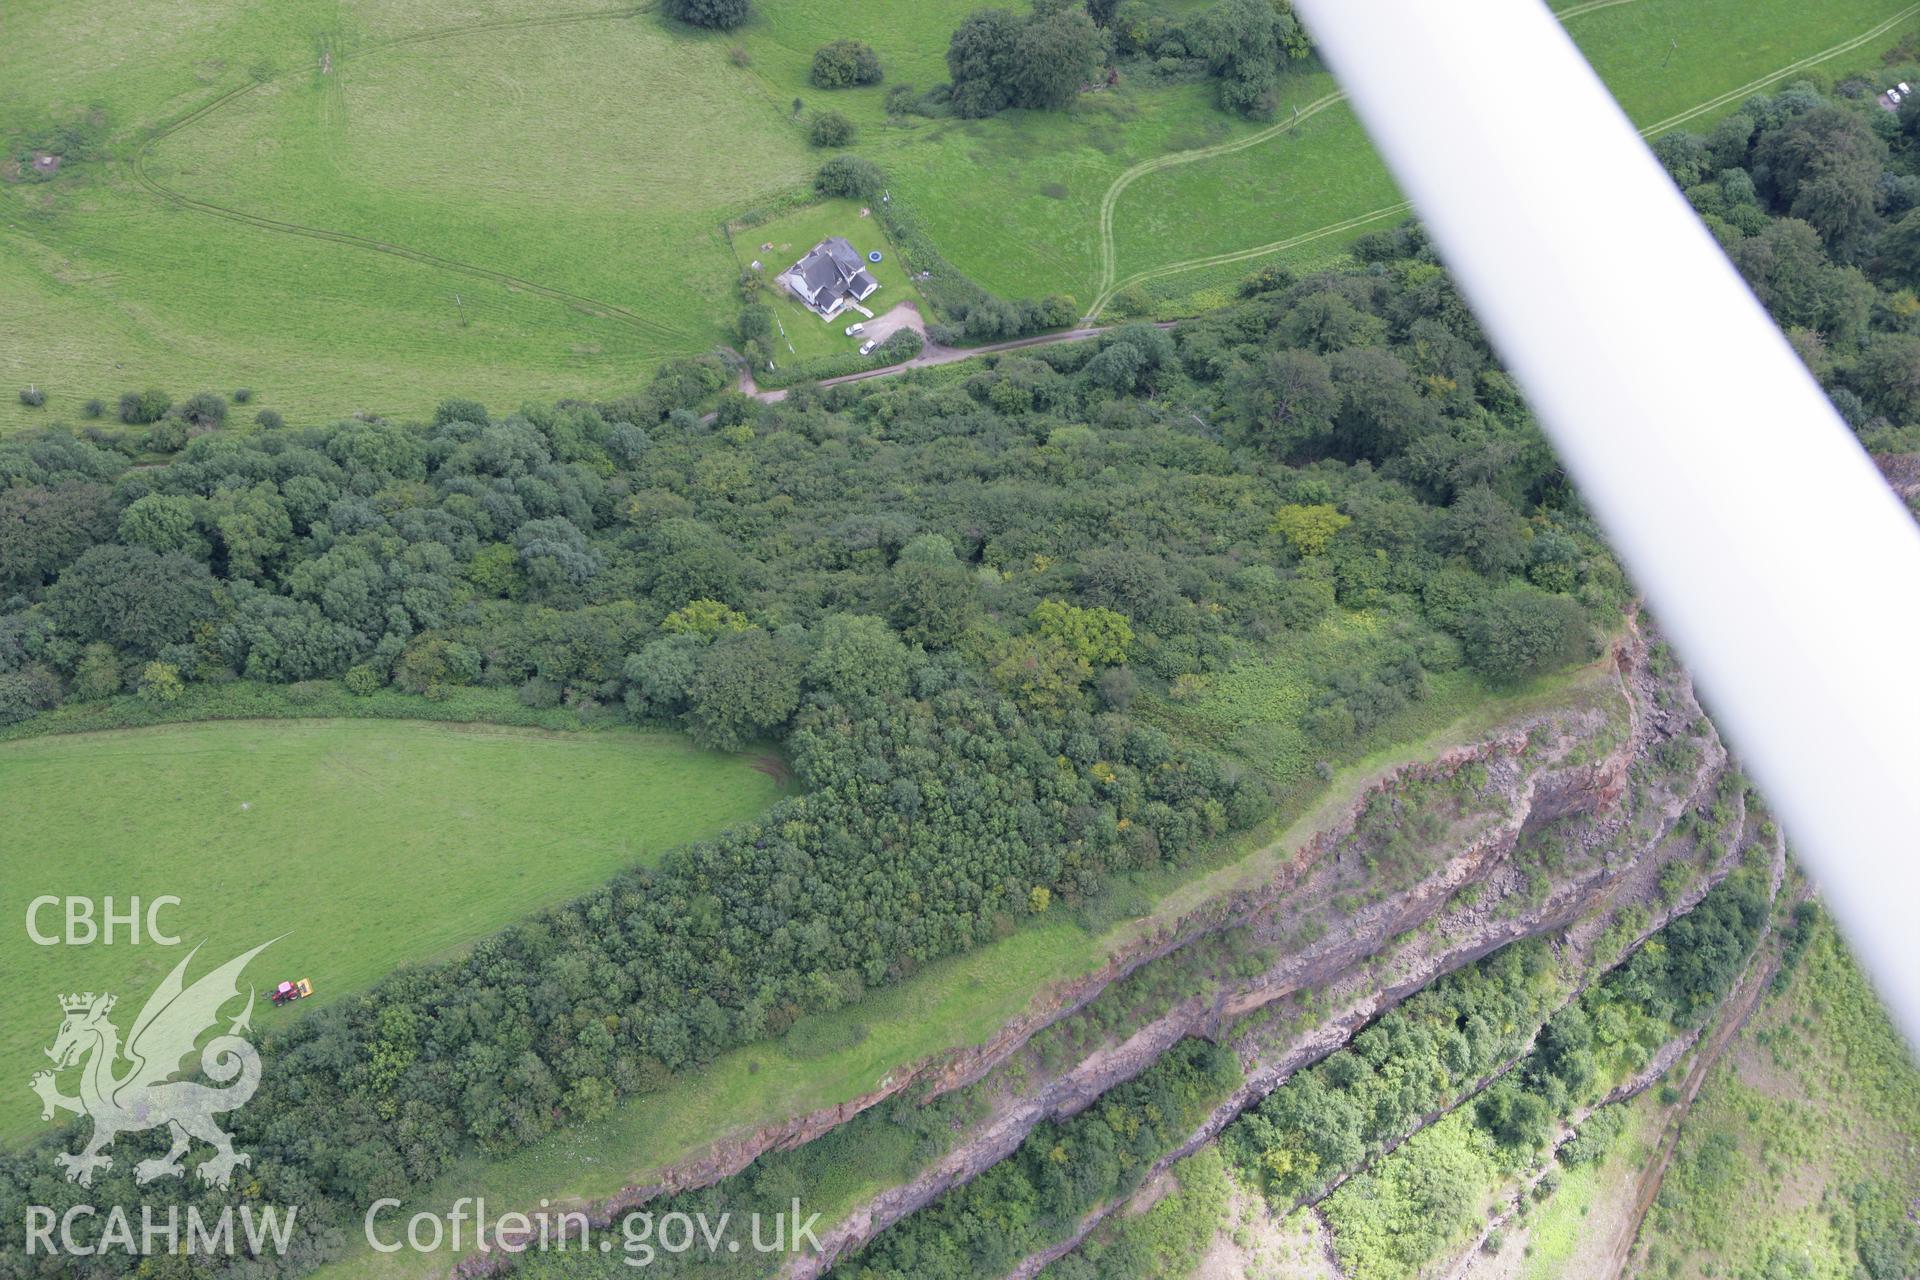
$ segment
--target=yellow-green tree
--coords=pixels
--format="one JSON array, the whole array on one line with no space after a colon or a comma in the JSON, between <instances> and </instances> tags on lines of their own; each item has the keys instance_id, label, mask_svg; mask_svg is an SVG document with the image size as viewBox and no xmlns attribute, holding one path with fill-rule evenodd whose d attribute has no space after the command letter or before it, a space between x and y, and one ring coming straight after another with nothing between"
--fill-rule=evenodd
<instances>
[{"instance_id":1,"label":"yellow-green tree","mask_svg":"<svg viewBox=\"0 0 1920 1280\"><path fill-rule=\"evenodd\" d=\"M1304 557L1322 554L1333 537L1350 524L1352 520L1330 504L1290 504L1277 509L1271 525L1271 532L1281 535Z\"/></svg>"},{"instance_id":2,"label":"yellow-green tree","mask_svg":"<svg viewBox=\"0 0 1920 1280\"><path fill-rule=\"evenodd\" d=\"M1036 607L1031 617L1041 635L1060 642L1074 655L1090 666L1110 666L1124 662L1133 639L1129 618L1117 611L1098 607L1081 607L1057 600L1046 600Z\"/></svg>"},{"instance_id":3,"label":"yellow-green tree","mask_svg":"<svg viewBox=\"0 0 1920 1280\"><path fill-rule=\"evenodd\" d=\"M745 631L751 625L744 615L719 601L708 599L696 599L662 619L661 628L669 634L698 636L708 638L724 633Z\"/></svg>"}]
</instances>

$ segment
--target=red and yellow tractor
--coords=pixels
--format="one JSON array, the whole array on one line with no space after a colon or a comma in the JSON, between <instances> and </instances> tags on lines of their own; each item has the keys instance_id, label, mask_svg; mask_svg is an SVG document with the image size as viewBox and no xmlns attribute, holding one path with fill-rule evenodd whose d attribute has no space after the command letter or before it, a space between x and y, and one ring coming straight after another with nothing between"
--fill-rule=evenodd
<instances>
[{"instance_id":1,"label":"red and yellow tractor","mask_svg":"<svg viewBox=\"0 0 1920 1280\"><path fill-rule=\"evenodd\" d=\"M309 979L302 978L297 980L281 982L271 994L272 1003L278 1006L311 996L313 992L313 986Z\"/></svg>"}]
</instances>

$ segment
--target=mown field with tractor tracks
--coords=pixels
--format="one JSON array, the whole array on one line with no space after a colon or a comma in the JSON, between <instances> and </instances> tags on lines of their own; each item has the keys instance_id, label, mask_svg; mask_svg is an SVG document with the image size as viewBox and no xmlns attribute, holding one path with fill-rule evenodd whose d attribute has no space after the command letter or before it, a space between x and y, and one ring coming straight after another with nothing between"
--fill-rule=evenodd
<instances>
[{"instance_id":1,"label":"mown field with tractor tracks","mask_svg":"<svg viewBox=\"0 0 1920 1280\"><path fill-rule=\"evenodd\" d=\"M440 958L544 905L576 896L625 866L651 863L676 846L759 814L781 793L777 764L697 749L678 734L632 730L572 733L405 721L289 720L210 722L111 732L33 737L0 744L0 795L8 796L8 827L0 860L9 924L0 947L9 980L0 989L0 1069L18 1082L0 1105L0 1136L21 1139L40 1130L39 1103L24 1086L61 1022L54 992L113 990L137 1014L139 1003L195 945L205 945L193 974L276 937L247 973L260 987L256 1026L298 1014L269 1007L266 992L281 979L312 978L318 1003L350 994L401 966ZM122 913L132 898L178 897L157 919L180 945L131 944L124 926L110 944L39 946L24 927L29 902L40 896L90 896L98 925L109 892ZM53 905L37 913L42 936L64 935L64 908Z\"/></svg>"}]
</instances>

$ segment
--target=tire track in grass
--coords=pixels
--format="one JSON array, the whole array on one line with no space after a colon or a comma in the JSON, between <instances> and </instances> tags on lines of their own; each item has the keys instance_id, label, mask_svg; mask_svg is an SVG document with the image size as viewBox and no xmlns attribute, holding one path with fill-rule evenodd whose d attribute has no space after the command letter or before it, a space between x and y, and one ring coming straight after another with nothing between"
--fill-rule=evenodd
<instances>
[{"instance_id":1,"label":"tire track in grass","mask_svg":"<svg viewBox=\"0 0 1920 1280\"><path fill-rule=\"evenodd\" d=\"M1118 292L1138 284L1185 272L1250 260L1287 250L1411 210L1411 202L1403 201L1269 244L1167 264L1116 281L1112 226L1112 205L1121 190L1146 173L1254 145L1283 131L1293 123L1289 120L1233 144L1164 156L1133 167L1116 180L1101 208L1103 269L1101 290L1080 323L1084 326L1094 324ZM1904 9L1869 30L1718 95L1702 103L1639 130L1641 137L1649 139L1678 127L1712 111L1759 92L1786 77L1855 50L1920 14L1919 2ZM1555 15L1561 21L1636 0L1586 0ZM1313 113L1344 99L1344 93L1336 93L1313 103Z\"/></svg>"},{"instance_id":2,"label":"tire track in grass","mask_svg":"<svg viewBox=\"0 0 1920 1280\"><path fill-rule=\"evenodd\" d=\"M1161 155L1136 164L1119 175L1109 187L1101 202L1099 220L1102 265L1099 286L1102 303L1112 293L1117 267L1117 256L1113 226L1114 210L1121 195L1137 180L1154 172L1232 153L1258 145L1292 129L1296 124L1343 100L1345 93L1337 91L1313 101L1287 119L1239 139L1200 148Z\"/></svg>"},{"instance_id":3,"label":"tire track in grass","mask_svg":"<svg viewBox=\"0 0 1920 1280\"><path fill-rule=\"evenodd\" d=\"M1561 22L1599 10L1633 2L1635 0L1585 0L1585 3L1578 3L1556 11L1554 16Z\"/></svg>"},{"instance_id":4,"label":"tire track in grass","mask_svg":"<svg viewBox=\"0 0 1920 1280\"><path fill-rule=\"evenodd\" d=\"M1757 93L1783 78L1854 50L1887 34L1900 24L1920 14L1920 3L1909 6L1871 29L1820 52L1800 59L1786 66L1719 95L1695 107L1662 120L1641 130L1642 135L1648 137L1671 130L1713 110Z\"/></svg>"},{"instance_id":5,"label":"tire track in grass","mask_svg":"<svg viewBox=\"0 0 1920 1280\"><path fill-rule=\"evenodd\" d=\"M130 165L135 180L152 194L180 208L280 234L293 235L384 254L491 282L515 291L555 301L593 317L622 323L665 343L687 343L692 335L683 329L640 314L625 307L480 265L394 243L311 225L270 218L191 196L161 182L146 169L152 150L162 142L269 83L296 75L301 71L235 87L156 129L135 151ZM614 9L588 10L510 19L495 19L400 36L368 46L359 56L467 35L504 30L549 27L635 16L654 7L649 4ZM334 72L344 60L344 55L331 59Z\"/></svg>"}]
</instances>

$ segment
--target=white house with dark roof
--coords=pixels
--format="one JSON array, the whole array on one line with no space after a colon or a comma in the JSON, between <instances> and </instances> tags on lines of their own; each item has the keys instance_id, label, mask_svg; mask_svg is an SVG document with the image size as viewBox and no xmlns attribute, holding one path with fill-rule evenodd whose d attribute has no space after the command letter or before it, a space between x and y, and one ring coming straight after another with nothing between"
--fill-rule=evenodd
<instances>
[{"instance_id":1,"label":"white house with dark roof","mask_svg":"<svg viewBox=\"0 0 1920 1280\"><path fill-rule=\"evenodd\" d=\"M837 236L823 240L776 279L808 308L826 319L831 319L848 306L865 300L881 286L849 241Z\"/></svg>"}]
</instances>

